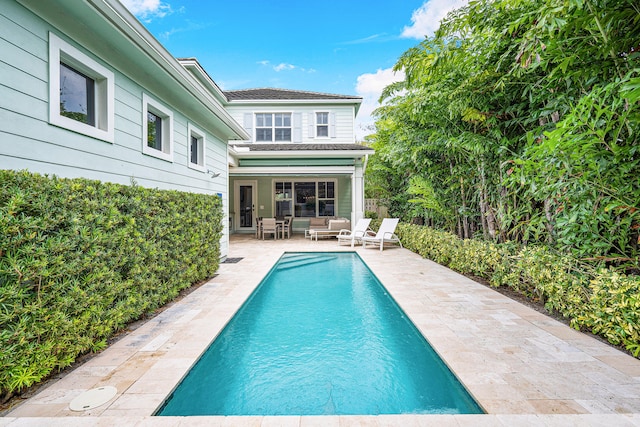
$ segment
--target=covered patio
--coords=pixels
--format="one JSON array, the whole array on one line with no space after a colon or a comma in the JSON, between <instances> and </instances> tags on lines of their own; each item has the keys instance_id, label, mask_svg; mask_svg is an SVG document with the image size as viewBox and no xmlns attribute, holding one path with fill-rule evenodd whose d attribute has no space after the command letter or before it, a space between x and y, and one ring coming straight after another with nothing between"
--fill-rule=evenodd
<instances>
[{"instance_id":1,"label":"covered patio","mask_svg":"<svg viewBox=\"0 0 640 427\"><path fill-rule=\"evenodd\" d=\"M229 228L232 233L255 233L256 218L276 218L293 217L292 228L293 233L305 233L311 218L344 218L354 224L364 216L364 174L368 156L374 151L366 146L355 144L273 144L230 144L229 149Z\"/></svg>"}]
</instances>

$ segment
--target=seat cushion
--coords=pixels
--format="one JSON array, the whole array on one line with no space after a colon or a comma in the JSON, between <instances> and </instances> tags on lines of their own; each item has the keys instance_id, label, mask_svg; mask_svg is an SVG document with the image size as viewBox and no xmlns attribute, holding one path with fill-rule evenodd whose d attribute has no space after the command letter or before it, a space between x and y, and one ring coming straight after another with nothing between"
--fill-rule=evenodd
<instances>
[{"instance_id":1,"label":"seat cushion","mask_svg":"<svg viewBox=\"0 0 640 427\"><path fill-rule=\"evenodd\" d=\"M309 221L309 228L312 229L326 229L327 227L326 219L324 218L310 218Z\"/></svg>"},{"instance_id":2,"label":"seat cushion","mask_svg":"<svg viewBox=\"0 0 640 427\"><path fill-rule=\"evenodd\" d=\"M328 227L329 230L334 230L338 231L344 229L349 229L350 231L350 221L345 219L338 219L336 220L329 220Z\"/></svg>"}]
</instances>

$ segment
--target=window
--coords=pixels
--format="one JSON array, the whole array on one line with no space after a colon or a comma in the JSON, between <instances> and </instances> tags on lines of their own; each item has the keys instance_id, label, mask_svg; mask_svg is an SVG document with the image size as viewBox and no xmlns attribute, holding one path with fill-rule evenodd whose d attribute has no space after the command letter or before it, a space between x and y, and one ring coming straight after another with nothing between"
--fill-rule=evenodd
<instances>
[{"instance_id":1,"label":"window","mask_svg":"<svg viewBox=\"0 0 640 427\"><path fill-rule=\"evenodd\" d=\"M60 115L95 127L95 80L87 76L64 63L60 63Z\"/></svg>"},{"instance_id":2,"label":"window","mask_svg":"<svg viewBox=\"0 0 640 427\"><path fill-rule=\"evenodd\" d=\"M163 118L150 111L147 111L147 146L156 150L162 150L162 124Z\"/></svg>"},{"instance_id":3,"label":"window","mask_svg":"<svg viewBox=\"0 0 640 427\"><path fill-rule=\"evenodd\" d=\"M316 137L320 138L325 137L329 137L329 112L316 112Z\"/></svg>"},{"instance_id":4,"label":"window","mask_svg":"<svg viewBox=\"0 0 640 427\"><path fill-rule=\"evenodd\" d=\"M324 216L335 216L336 212L335 199L335 181L296 181L292 182L275 182L275 190L274 194L275 202L275 216L286 216L291 215L291 207L293 202L293 216L298 218Z\"/></svg>"},{"instance_id":5,"label":"window","mask_svg":"<svg viewBox=\"0 0 640 427\"><path fill-rule=\"evenodd\" d=\"M292 142L292 136L291 113L256 113L255 117L256 123L256 142Z\"/></svg>"},{"instance_id":6,"label":"window","mask_svg":"<svg viewBox=\"0 0 640 427\"><path fill-rule=\"evenodd\" d=\"M318 216L335 216L335 182L318 182Z\"/></svg>"},{"instance_id":7,"label":"window","mask_svg":"<svg viewBox=\"0 0 640 427\"><path fill-rule=\"evenodd\" d=\"M292 200L293 196L292 189L292 182L275 182L275 216L278 217L293 216L292 205Z\"/></svg>"},{"instance_id":8,"label":"window","mask_svg":"<svg viewBox=\"0 0 640 427\"><path fill-rule=\"evenodd\" d=\"M316 217L316 182L297 182L294 184L295 192L295 217Z\"/></svg>"},{"instance_id":9,"label":"window","mask_svg":"<svg viewBox=\"0 0 640 427\"><path fill-rule=\"evenodd\" d=\"M173 161L173 146L172 142L173 128L173 113L166 107L146 94L143 94L143 113L142 117L143 127L142 138L143 142L142 151L145 154L160 158L167 161Z\"/></svg>"},{"instance_id":10,"label":"window","mask_svg":"<svg viewBox=\"0 0 640 427\"><path fill-rule=\"evenodd\" d=\"M189 123L188 126L188 148L189 152L188 161L188 167L205 172L206 172L206 146L205 133Z\"/></svg>"},{"instance_id":11,"label":"window","mask_svg":"<svg viewBox=\"0 0 640 427\"><path fill-rule=\"evenodd\" d=\"M53 34L49 32L49 123L92 137L110 142L114 142L114 73L91 58Z\"/></svg>"}]
</instances>

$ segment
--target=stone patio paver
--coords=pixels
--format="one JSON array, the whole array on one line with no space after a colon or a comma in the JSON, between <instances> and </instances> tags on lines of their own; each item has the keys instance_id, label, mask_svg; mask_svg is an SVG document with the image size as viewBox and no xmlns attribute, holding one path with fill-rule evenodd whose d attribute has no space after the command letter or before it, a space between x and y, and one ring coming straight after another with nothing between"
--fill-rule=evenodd
<instances>
[{"instance_id":1,"label":"stone patio paver","mask_svg":"<svg viewBox=\"0 0 640 427\"><path fill-rule=\"evenodd\" d=\"M102 425L139 426L320 426L382 426L391 425L414 426L640 426L640 361L431 261L398 247L381 252L372 248L354 248L417 327L486 411L487 415L418 415L271 417L152 417L154 412L285 251L351 251L350 246L339 246L335 240L310 241L299 236L284 240L264 241L245 235L233 235L229 257L243 257L239 263L221 264L218 276L59 380L51 384L0 419L0 427ZM101 407L81 413L69 411L68 406L72 399L87 390L101 385L114 385L118 390L116 397Z\"/></svg>"}]
</instances>

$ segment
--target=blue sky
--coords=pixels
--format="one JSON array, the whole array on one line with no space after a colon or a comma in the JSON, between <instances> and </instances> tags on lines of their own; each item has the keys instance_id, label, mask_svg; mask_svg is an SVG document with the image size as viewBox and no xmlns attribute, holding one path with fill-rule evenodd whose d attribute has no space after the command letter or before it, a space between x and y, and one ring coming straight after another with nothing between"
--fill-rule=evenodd
<instances>
[{"instance_id":1,"label":"blue sky","mask_svg":"<svg viewBox=\"0 0 640 427\"><path fill-rule=\"evenodd\" d=\"M269 87L363 96L363 104L357 119L357 134L360 139L366 134L371 123L370 113L377 105L377 98L384 87L394 81L402 79L402 75L391 71L401 54L421 41L425 35L432 35L442 17L449 11L465 4L466 0L343 0L326 0L322 2L312 2L301 0L120 0L175 57L196 57L208 73L223 90Z\"/></svg>"}]
</instances>

